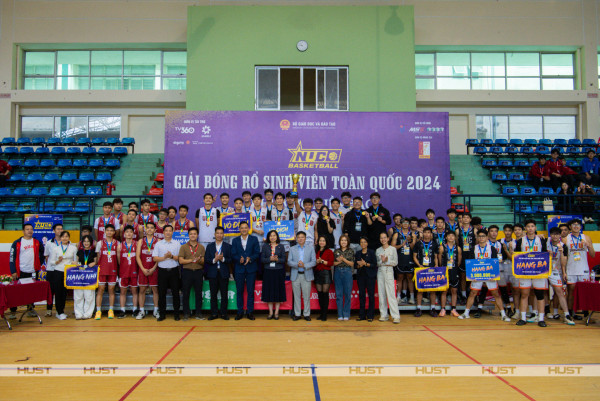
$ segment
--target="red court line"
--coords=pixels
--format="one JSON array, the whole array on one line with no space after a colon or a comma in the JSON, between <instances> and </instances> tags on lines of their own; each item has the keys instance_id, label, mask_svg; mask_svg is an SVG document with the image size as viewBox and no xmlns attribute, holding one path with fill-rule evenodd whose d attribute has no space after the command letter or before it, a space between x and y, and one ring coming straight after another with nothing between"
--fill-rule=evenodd
<instances>
[{"instance_id":1,"label":"red court line","mask_svg":"<svg viewBox=\"0 0 600 401\"><path fill-rule=\"evenodd\" d=\"M478 361L443 337L437 333L426 326L422 326L427 330L442 340L446 343L471 360L481 366L484 365ZM526 398L531 401L535 401L535 399L524 392L517 387L509 383L507 380L488 370L488 372L501 381L518 392Z\"/></svg>"},{"instance_id":2,"label":"red court line","mask_svg":"<svg viewBox=\"0 0 600 401\"><path fill-rule=\"evenodd\" d=\"M158 360L154 365L153 368L156 368L185 338L193 331L195 327L193 326ZM148 376L152 370L149 370L121 397L119 401L124 401Z\"/></svg>"}]
</instances>

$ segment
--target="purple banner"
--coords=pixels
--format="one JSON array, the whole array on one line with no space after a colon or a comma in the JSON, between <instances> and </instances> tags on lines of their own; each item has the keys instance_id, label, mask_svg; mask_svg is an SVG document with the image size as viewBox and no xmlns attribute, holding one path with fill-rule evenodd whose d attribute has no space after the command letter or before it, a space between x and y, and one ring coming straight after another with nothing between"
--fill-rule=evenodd
<instances>
[{"instance_id":1,"label":"purple banner","mask_svg":"<svg viewBox=\"0 0 600 401\"><path fill-rule=\"evenodd\" d=\"M349 191L354 196L362 196L366 208L370 205L369 194L376 191L382 195L381 203L393 213L423 217L427 208L433 208L441 216L450 205L449 143L448 136L448 113L426 112L403 113L397 112L289 112L239 111L212 112L194 111L168 111L166 117L164 205L187 204L193 211L202 205L202 194L209 192L217 196L224 191L230 194L230 207L243 190L261 193L268 188L285 193L293 188L290 173L302 174L298 187L299 197L322 197L328 205L331 198L340 196L343 191Z\"/></svg>"}]
</instances>

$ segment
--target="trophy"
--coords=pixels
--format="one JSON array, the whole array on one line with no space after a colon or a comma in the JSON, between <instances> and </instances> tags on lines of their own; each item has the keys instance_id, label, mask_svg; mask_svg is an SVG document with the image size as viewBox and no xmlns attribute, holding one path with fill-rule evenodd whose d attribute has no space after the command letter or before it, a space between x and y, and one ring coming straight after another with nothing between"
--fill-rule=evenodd
<instances>
[{"instance_id":1,"label":"trophy","mask_svg":"<svg viewBox=\"0 0 600 401\"><path fill-rule=\"evenodd\" d=\"M293 184L293 187L291 192L291 196L293 197L297 197L298 195L297 190L298 192L297 184L302 175L300 174L290 174Z\"/></svg>"}]
</instances>

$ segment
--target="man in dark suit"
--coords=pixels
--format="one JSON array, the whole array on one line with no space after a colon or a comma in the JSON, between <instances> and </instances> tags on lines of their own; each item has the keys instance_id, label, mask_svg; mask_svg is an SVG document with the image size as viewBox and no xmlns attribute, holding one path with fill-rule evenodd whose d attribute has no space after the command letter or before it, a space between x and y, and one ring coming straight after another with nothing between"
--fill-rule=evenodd
<instances>
[{"instance_id":1,"label":"man in dark suit","mask_svg":"<svg viewBox=\"0 0 600 401\"><path fill-rule=\"evenodd\" d=\"M243 317L244 305L244 285L246 285L248 295L247 300L247 317L251 320L256 320L253 315L254 305L254 292L256 275L258 267L258 260L260 256L260 246L257 238L249 235L249 227L247 222L241 222L239 227L241 235L233 239L232 244L232 257L235 264L234 271L234 277L236 282L237 300L237 305L238 311L235 320L239 320Z\"/></svg>"},{"instance_id":2,"label":"man in dark suit","mask_svg":"<svg viewBox=\"0 0 600 401\"><path fill-rule=\"evenodd\" d=\"M211 316L207 319L212 320L219 318L217 294L219 291L221 296L220 317L224 320L230 320L227 313L228 297L228 285L229 281L231 264L233 260L231 252L232 248L230 244L223 241L224 235L224 229L218 225L215 230L215 242L211 242L207 246L205 257L205 273L209 281L211 305Z\"/></svg>"}]
</instances>

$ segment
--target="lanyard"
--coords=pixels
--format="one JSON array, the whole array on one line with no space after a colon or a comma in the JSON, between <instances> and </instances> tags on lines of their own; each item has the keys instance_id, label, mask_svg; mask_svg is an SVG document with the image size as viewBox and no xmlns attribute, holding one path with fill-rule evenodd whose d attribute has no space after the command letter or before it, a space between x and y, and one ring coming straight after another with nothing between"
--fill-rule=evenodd
<instances>
[{"instance_id":1,"label":"lanyard","mask_svg":"<svg viewBox=\"0 0 600 401\"><path fill-rule=\"evenodd\" d=\"M551 242L550 245L552 251L553 259L556 259L558 254L558 246L555 247Z\"/></svg>"},{"instance_id":2,"label":"lanyard","mask_svg":"<svg viewBox=\"0 0 600 401\"><path fill-rule=\"evenodd\" d=\"M199 245L199 244L198 242L193 250L192 246L189 243L188 241L188 245L190 249L190 251L192 254L192 256L194 256L198 249Z\"/></svg>"},{"instance_id":3,"label":"lanyard","mask_svg":"<svg viewBox=\"0 0 600 401\"><path fill-rule=\"evenodd\" d=\"M254 211L253 211L255 215L255 220L257 223L261 220L260 217L262 210L263 209L259 209L257 213L257 211L255 208Z\"/></svg>"},{"instance_id":4,"label":"lanyard","mask_svg":"<svg viewBox=\"0 0 600 401\"><path fill-rule=\"evenodd\" d=\"M457 223L455 221L451 226L449 222L448 225L452 230L453 231L457 230L456 229L456 227Z\"/></svg>"},{"instance_id":5,"label":"lanyard","mask_svg":"<svg viewBox=\"0 0 600 401\"><path fill-rule=\"evenodd\" d=\"M144 229L146 229L147 222L149 221L150 217L150 215L146 216L146 217L145 219L143 213L141 216L144 226Z\"/></svg>"},{"instance_id":6,"label":"lanyard","mask_svg":"<svg viewBox=\"0 0 600 401\"><path fill-rule=\"evenodd\" d=\"M111 217L107 218L109 219L103 217L104 227L106 227L110 222Z\"/></svg>"},{"instance_id":7,"label":"lanyard","mask_svg":"<svg viewBox=\"0 0 600 401\"><path fill-rule=\"evenodd\" d=\"M447 244L446 246L448 254L448 260L454 260L454 252L456 247L454 244L451 250Z\"/></svg>"},{"instance_id":8,"label":"lanyard","mask_svg":"<svg viewBox=\"0 0 600 401\"><path fill-rule=\"evenodd\" d=\"M271 245L271 256L274 256L275 254L275 252L276 246Z\"/></svg>"},{"instance_id":9,"label":"lanyard","mask_svg":"<svg viewBox=\"0 0 600 401\"><path fill-rule=\"evenodd\" d=\"M127 251L128 257L131 257L131 251L133 246L133 242L131 245L132 246L128 246L126 241L124 241L124 244Z\"/></svg>"},{"instance_id":10,"label":"lanyard","mask_svg":"<svg viewBox=\"0 0 600 401\"><path fill-rule=\"evenodd\" d=\"M245 212L249 212L250 211L250 207L246 207L244 204L244 210Z\"/></svg>"},{"instance_id":11,"label":"lanyard","mask_svg":"<svg viewBox=\"0 0 600 401\"><path fill-rule=\"evenodd\" d=\"M307 212L303 212L305 215L304 222L306 231L308 231L309 223L310 219L306 213Z\"/></svg>"},{"instance_id":12,"label":"lanyard","mask_svg":"<svg viewBox=\"0 0 600 401\"><path fill-rule=\"evenodd\" d=\"M220 210L221 208L221 213L227 213L228 209L229 208L225 208L221 207Z\"/></svg>"},{"instance_id":13,"label":"lanyard","mask_svg":"<svg viewBox=\"0 0 600 401\"><path fill-rule=\"evenodd\" d=\"M108 256L111 256L111 252L114 241L112 239L110 245L108 243L105 239L104 241L106 244L107 248L107 252Z\"/></svg>"},{"instance_id":14,"label":"lanyard","mask_svg":"<svg viewBox=\"0 0 600 401\"><path fill-rule=\"evenodd\" d=\"M471 228L468 229L466 233L466 235L464 230L461 226L461 230L463 239L463 243L466 243L467 241L467 239L471 231Z\"/></svg>"},{"instance_id":15,"label":"lanyard","mask_svg":"<svg viewBox=\"0 0 600 401\"><path fill-rule=\"evenodd\" d=\"M571 234L574 246L575 246L575 249L579 249L580 248L580 244L582 240L581 234L580 233L578 237L576 237ZM574 240L578 239L577 240L577 241Z\"/></svg>"},{"instance_id":16,"label":"lanyard","mask_svg":"<svg viewBox=\"0 0 600 401\"><path fill-rule=\"evenodd\" d=\"M281 221L281 217L283 213L284 209L283 208L280 212L277 208L276 210L277 216L277 221Z\"/></svg>"},{"instance_id":17,"label":"lanyard","mask_svg":"<svg viewBox=\"0 0 600 401\"><path fill-rule=\"evenodd\" d=\"M86 255L86 251L84 249L84 265L86 265L87 267L89 257L91 252L91 250L88 250Z\"/></svg>"},{"instance_id":18,"label":"lanyard","mask_svg":"<svg viewBox=\"0 0 600 401\"><path fill-rule=\"evenodd\" d=\"M271 207L267 207L266 210L267 208L267 214L270 215L272 210L272 204Z\"/></svg>"},{"instance_id":19,"label":"lanyard","mask_svg":"<svg viewBox=\"0 0 600 401\"><path fill-rule=\"evenodd\" d=\"M335 212L331 211L331 214L338 219L341 219L341 215L338 213L337 215Z\"/></svg>"},{"instance_id":20,"label":"lanyard","mask_svg":"<svg viewBox=\"0 0 600 401\"><path fill-rule=\"evenodd\" d=\"M526 238L528 243L529 252L533 252L535 247L535 237L533 240L529 240L529 238Z\"/></svg>"},{"instance_id":21,"label":"lanyard","mask_svg":"<svg viewBox=\"0 0 600 401\"><path fill-rule=\"evenodd\" d=\"M429 228L431 228L433 231L435 228L435 222L432 224L427 223L429 224L427 224Z\"/></svg>"},{"instance_id":22,"label":"lanyard","mask_svg":"<svg viewBox=\"0 0 600 401\"><path fill-rule=\"evenodd\" d=\"M479 259L483 259L485 256L485 251L487 247L487 245L482 249L480 245L478 245L479 254L477 258Z\"/></svg>"},{"instance_id":23,"label":"lanyard","mask_svg":"<svg viewBox=\"0 0 600 401\"><path fill-rule=\"evenodd\" d=\"M355 209L354 213L357 220L357 222L359 222L362 215L362 213L360 212L356 212L356 211Z\"/></svg>"},{"instance_id":24,"label":"lanyard","mask_svg":"<svg viewBox=\"0 0 600 401\"><path fill-rule=\"evenodd\" d=\"M439 243L442 244L444 240L445 236L445 232L441 233L441 234L436 232L436 233L438 240Z\"/></svg>"},{"instance_id":25,"label":"lanyard","mask_svg":"<svg viewBox=\"0 0 600 401\"><path fill-rule=\"evenodd\" d=\"M375 209L374 210L373 214L375 215L373 216L378 216L379 204L378 207Z\"/></svg>"},{"instance_id":26,"label":"lanyard","mask_svg":"<svg viewBox=\"0 0 600 401\"><path fill-rule=\"evenodd\" d=\"M63 248L63 244L62 243L60 244L63 256L65 255L65 254L68 249L68 245L69 247L68 243L66 248Z\"/></svg>"},{"instance_id":27,"label":"lanyard","mask_svg":"<svg viewBox=\"0 0 600 401\"><path fill-rule=\"evenodd\" d=\"M429 254L429 251L431 246L431 242L432 241L428 242L427 247L423 241L422 244L423 242L423 247L425 258L427 258Z\"/></svg>"},{"instance_id":28,"label":"lanyard","mask_svg":"<svg viewBox=\"0 0 600 401\"><path fill-rule=\"evenodd\" d=\"M180 232L183 233L183 231L184 231L188 221L187 217L186 219L185 219L183 224L182 224L180 219L178 222L180 225Z\"/></svg>"},{"instance_id":29,"label":"lanyard","mask_svg":"<svg viewBox=\"0 0 600 401\"><path fill-rule=\"evenodd\" d=\"M147 237L146 236L145 240L149 253L152 253L152 249L151 249L153 245L154 239L155 238L153 235L152 240L149 244L148 241Z\"/></svg>"},{"instance_id":30,"label":"lanyard","mask_svg":"<svg viewBox=\"0 0 600 401\"><path fill-rule=\"evenodd\" d=\"M212 207L211 209L207 211L207 210L205 207L204 210L206 218L206 226L209 227L210 223L210 218L212 211Z\"/></svg>"}]
</instances>

